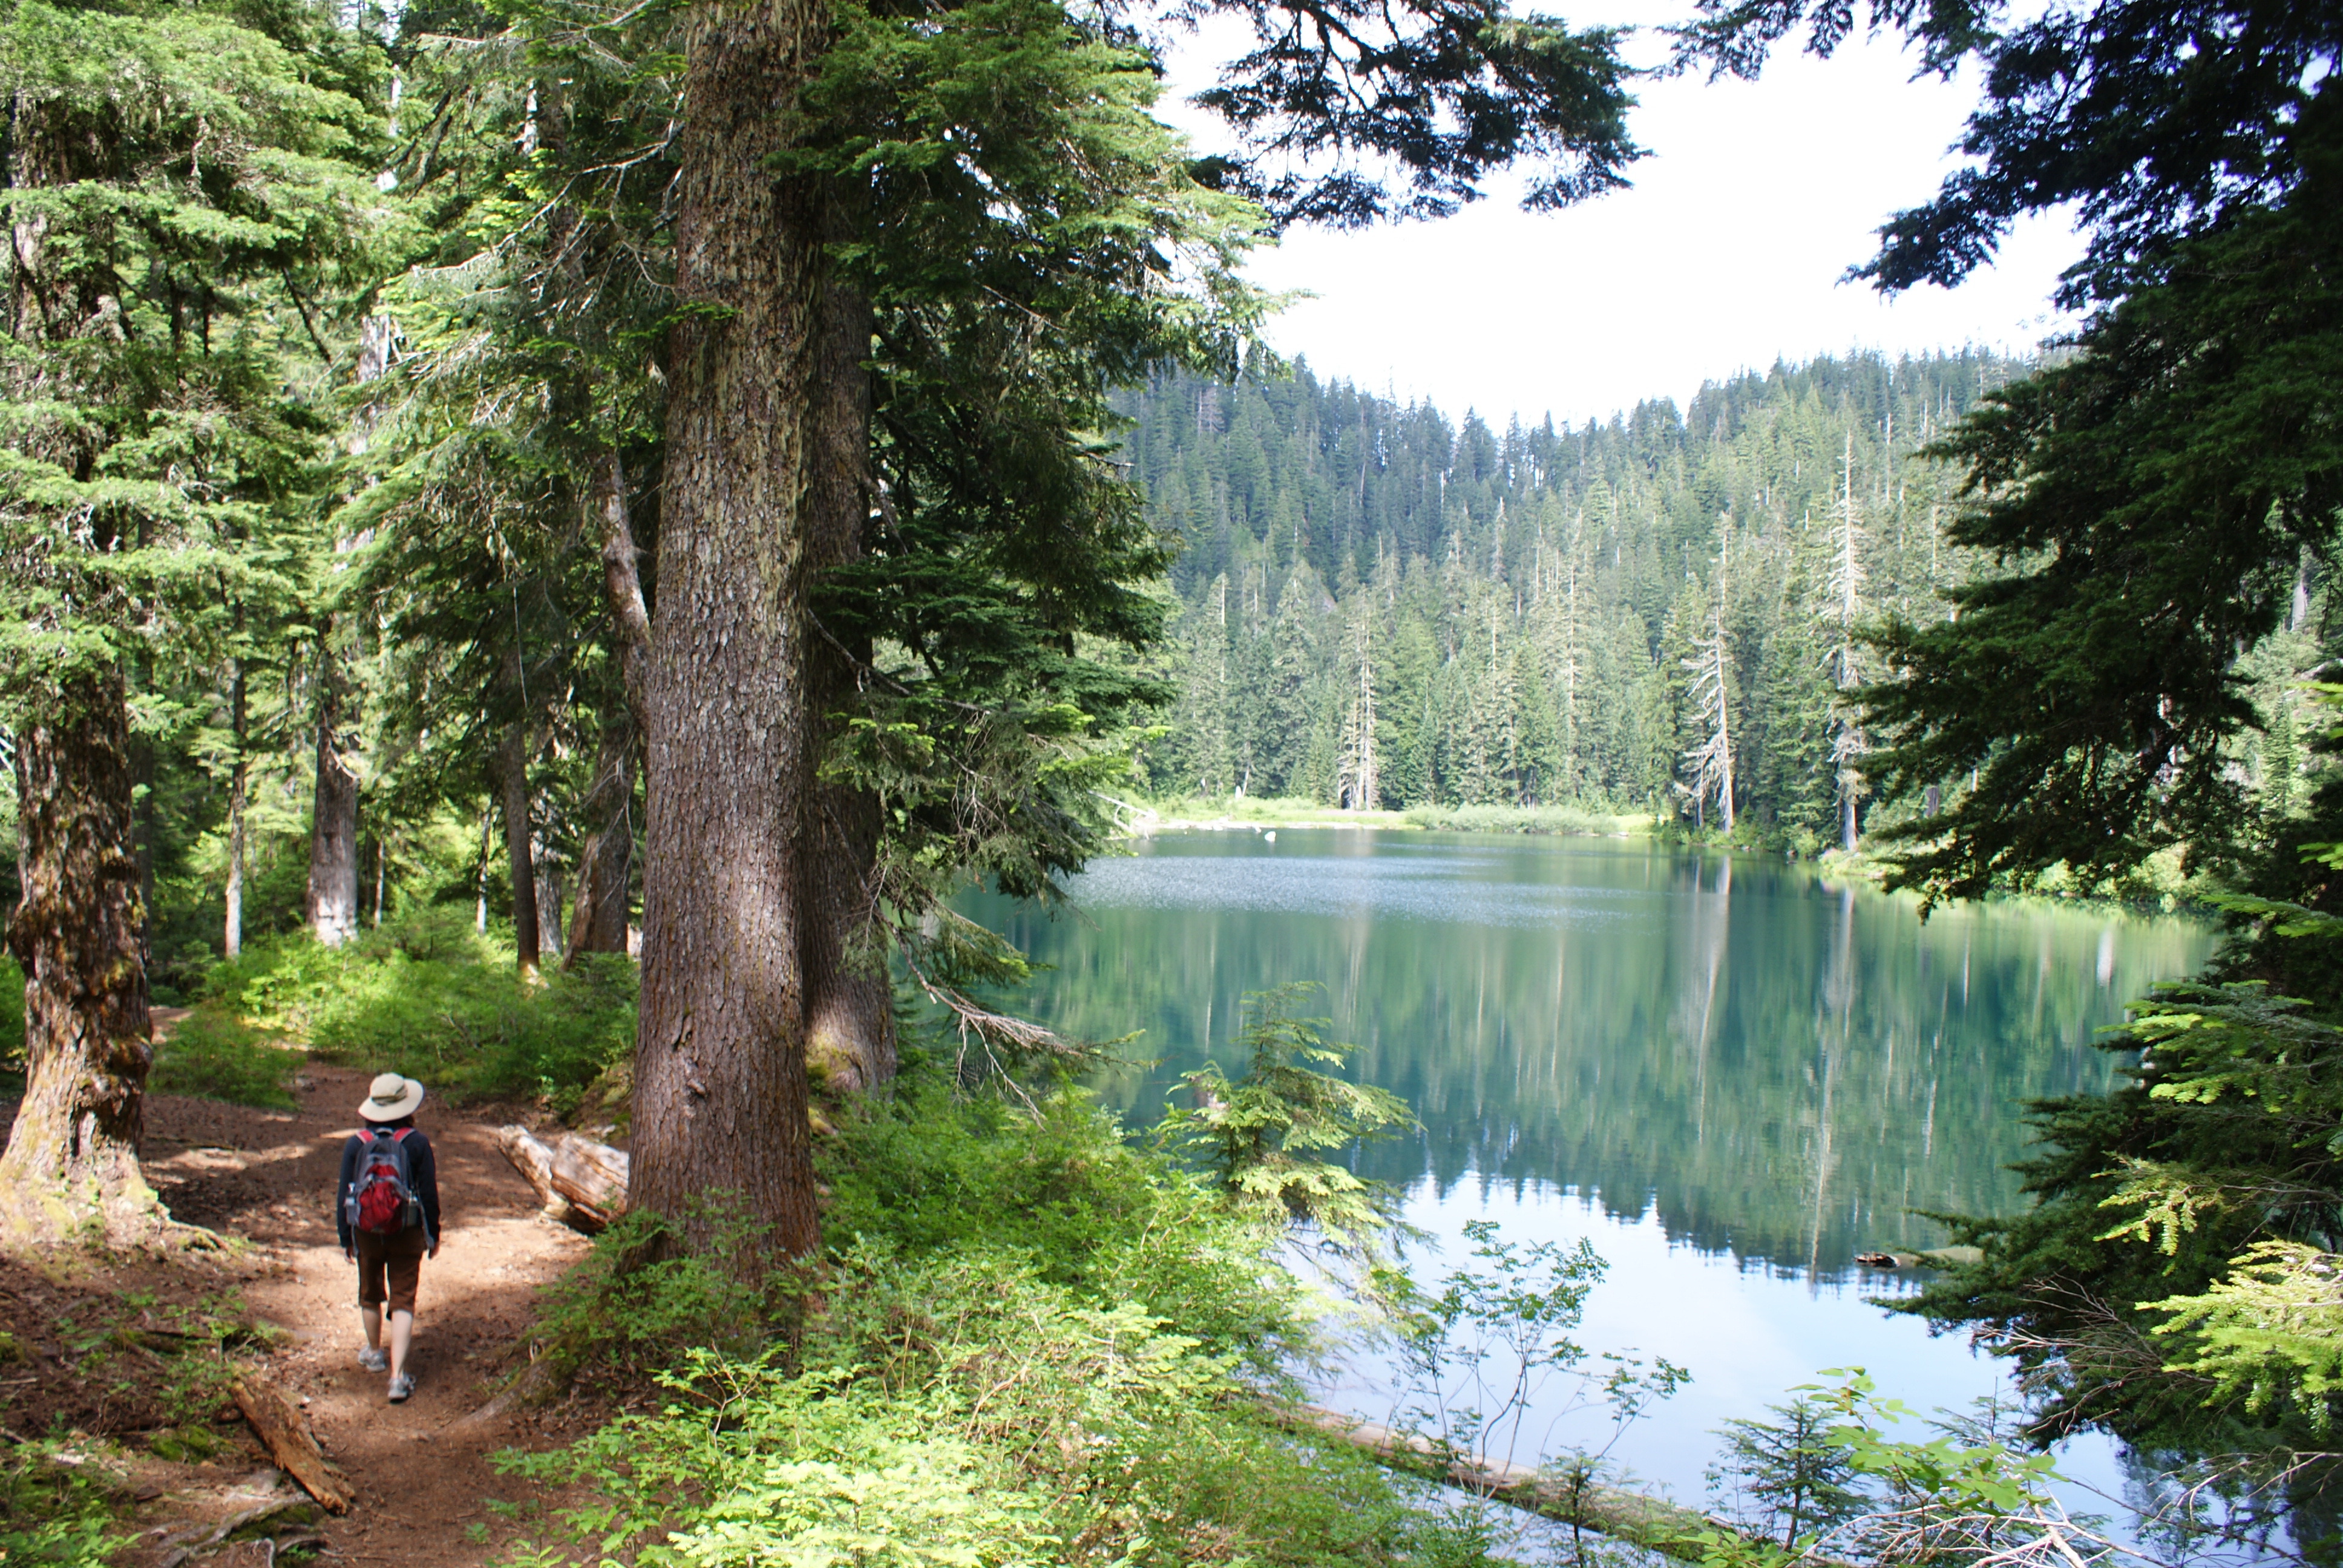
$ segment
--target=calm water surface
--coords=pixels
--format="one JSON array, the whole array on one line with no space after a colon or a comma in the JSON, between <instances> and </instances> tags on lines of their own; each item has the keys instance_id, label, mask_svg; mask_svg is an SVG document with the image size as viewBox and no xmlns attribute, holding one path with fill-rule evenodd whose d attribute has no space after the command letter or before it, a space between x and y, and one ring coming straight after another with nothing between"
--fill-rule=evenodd
<instances>
[{"instance_id":1,"label":"calm water surface","mask_svg":"<svg viewBox=\"0 0 2343 1568\"><path fill-rule=\"evenodd\" d=\"M1864 1364L1888 1392L1920 1408L1959 1405L1998 1386L1996 1367L1862 1299L1910 1287L1854 1263L1856 1252L1936 1246L1946 1233L1912 1211L2011 1211L2023 1201L2006 1165L2024 1152L2023 1101L2106 1086L2115 1064L2088 1043L2135 997L2201 964L2211 940L2196 923L2018 905L1940 910L1924 926L1914 903L1773 861L1595 840L1289 829L1159 836L1073 881L1074 913L1050 917L990 898L970 909L1050 966L1019 1005L1062 1032L1099 1039L1144 1030L1131 1050L1155 1064L1110 1072L1096 1086L1131 1125L1154 1122L1177 1076L1213 1057L1235 1074L1241 997L1292 979L1320 982L1333 1038L1357 1043L1353 1075L1406 1096L1425 1126L1420 1137L1362 1150L1357 1169L1406 1189L1408 1217L1446 1246L1412 1263L1427 1283L1464 1261L1461 1225L1490 1218L1513 1241L1590 1239L1611 1265L1577 1336L1593 1351L1639 1349L1689 1366L1695 1381L1613 1451L1639 1474L1696 1501L1722 1421L1755 1414L1823 1368ZM1608 1433L1595 1416L1562 1414L1567 1390L1548 1387L1531 1432L1547 1449L1599 1444ZM1329 1400L1377 1417L1390 1412L1373 1355L1329 1386ZM2066 1456L2078 1476L2113 1485L2115 1457L2099 1447Z\"/></svg>"}]
</instances>

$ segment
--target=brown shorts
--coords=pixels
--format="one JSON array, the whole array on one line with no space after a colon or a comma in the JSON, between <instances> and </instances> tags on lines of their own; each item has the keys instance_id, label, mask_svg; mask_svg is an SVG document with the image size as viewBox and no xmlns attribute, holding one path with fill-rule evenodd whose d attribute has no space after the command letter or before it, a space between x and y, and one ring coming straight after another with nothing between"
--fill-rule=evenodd
<instances>
[{"instance_id":1,"label":"brown shorts","mask_svg":"<svg viewBox=\"0 0 2343 1568\"><path fill-rule=\"evenodd\" d=\"M417 1225L388 1236L357 1230L354 1234L358 1272L358 1302L362 1307L380 1307L387 1300L390 1311L415 1312L420 1268L427 1248L426 1230Z\"/></svg>"}]
</instances>

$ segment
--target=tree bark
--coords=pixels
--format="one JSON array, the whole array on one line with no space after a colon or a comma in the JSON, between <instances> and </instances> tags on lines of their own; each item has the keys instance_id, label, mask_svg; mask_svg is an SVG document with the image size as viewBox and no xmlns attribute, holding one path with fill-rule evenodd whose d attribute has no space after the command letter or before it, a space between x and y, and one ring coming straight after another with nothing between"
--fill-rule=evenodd
<instances>
[{"instance_id":1,"label":"tree bark","mask_svg":"<svg viewBox=\"0 0 2343 1568\"><path fill-rule=\"evenodd\" d=\"M317 940L333 948L357 936L358 921L357 779L346 760L346 749L353 740L345 729L341 678L337 660L331 649L321 648L312 840L306 912Z\"/></svg>"},{"instance_id":2,"label":"tree bark","mask_svg":"<svg viewBox=\"0 0 2343 1568\"><path fill-rule=\"evenodd\" d=\"M688 22L677 198L676 292L689 312L673 330L656 615L647 694L649 781L639 1034L635 1078L633 1206L680 1222L683 1245L705 1251L716 1237L709 1203L735 1204L766 1228L765 1247L783 1259L809 1255L819 1246L808 1121L804 980L799 952L800 819L810 779L804 526L814 327L820 284L820 237L803 192L770 173L770 159L788 146L787 117L822 37L826 8L809 0L775 0L735 8L701 0Z\"/></svg>"},{"instance_id":3,"label":"tree bark","mask_svg":"<svg viewBox=\"0 0 2343 1568\"><path fill-rule=\"evenodd\" d=\"M498 770L508 851L518 970L522 976L535 976L539 967L540 938L537 884L533 862L525 725L518 720L508 727L498 753Z\"/></svg>"},{"instance_id":4,"label":"tree bark","mask_svg":"<svg viewBox=\"0 0 2343 1568\"><path fill-rule=\"evenodd\" d=\"M581 952L623 953L626 949L635 827L631 760L635 732L630 725L607 721L602 733L595 780L586 798L587 809L600 811L602 826L588 837L580 850L578 872L564 968L573 965Z\"/></svg>"},{"instance_id":5,"label":"tree bark","mask_svg":"<svg viewBox=\"0 0 2343 1568\"><path fill-rule=\"evenodd\" d=\"M892 1078L897 1062L890 988L882 955L871 949L870 892L881 822L877 796L839 782L816 781L805 824L800 943L807 993L807 1053L810 1081L834 1092L860 1092ZM820 323L806 530L809 570L816 573L860 557L870 503L867 477L871 399L868 367L873 317L867 299L852 289L834 284L824 291ZM870 648L845 647L818 630L808 645L808 687L816 726L816 762L836 736Z\"/></svg>"},{"instance_id":6,"label":"tree bark","mask_svg":"<svg viewBox=\"0 0 2343 1568\"><path fill-rule=\"evenodd\" d=\"M15 733L22 900L8 926L8 946L25 973L26 1086L0 1167L0 1243L11 1248L53 1245L92 1234L116 1247L149 1240L166 1222L161 1206L138 1169L144 1088L152 1060L147 980L140 951L145 916L132 847L133 789L126 686L118 670L71 672Z\"/></svg>"},{"instance_id":7,"label":"tree bark","mask_svg":"<svg viewBox=\"0 0 2343 1568\"><path fill-rule=\"evenodd\" d=\"M536 879L535 908L539 930L538 954L540 964L549 958L558 963L561 956L560 940L564 889L560 865L548 845L533 834L529 845Z\"/></svg>"}]
</instances>

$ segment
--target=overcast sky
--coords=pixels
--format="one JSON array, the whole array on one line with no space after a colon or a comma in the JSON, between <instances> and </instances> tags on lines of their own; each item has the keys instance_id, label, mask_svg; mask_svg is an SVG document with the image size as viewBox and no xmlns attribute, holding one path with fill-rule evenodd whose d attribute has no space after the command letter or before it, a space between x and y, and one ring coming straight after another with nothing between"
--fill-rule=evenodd
<instances>
[{"instance_id":1,"label":"overcast sky","mask_svg":"<svg viewBox=\"0 0 2343 1568\"><path fill-rule=\"evenodd\" d=\"M1267 334L1280 352L1305 357L1319 373L1436 404L1453 417L1471 407L1501 428L1510 416L1584 422L1654 396L1686 401L1704 381L1855 346L1913 354L1971 343L2023 351L2066 325L2048 301L2057 275L2082 245L2059 218L2021 224L1996 265L1951 292L1924 286L1891 301L1839 276L1875 252L1874 230L1893 212L1926 200L1956 161L1949 150L1976 95L1973 79L1910 81L1910 58L1893 39L1855 39L1825 63L1785 50L1756 84L1684 78L1638 83L1630 131L1651 155L1631 171L1634 187L1555 215L1531 216L1500 193L1449 219L1345 234L1297 230L1251 268L1262 284L1315 295L1292 307ZM1614 0L1600 13L1564 11L1571 23L1667 19L1690 6ZM1213 125L1180 102L1160 111L1210 146ZM1633 50L1641 63L1664 52L1649 36Z\"/></svg>"}]
</instances>

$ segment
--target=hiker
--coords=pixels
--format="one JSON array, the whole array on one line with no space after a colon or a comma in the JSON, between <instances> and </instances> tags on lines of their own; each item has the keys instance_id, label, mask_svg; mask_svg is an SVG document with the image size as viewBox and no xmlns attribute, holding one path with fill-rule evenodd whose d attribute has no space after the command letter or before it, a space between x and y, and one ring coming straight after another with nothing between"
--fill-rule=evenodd
<instances>
[{"instance_id":1,"label":"hiker","mask_svg":"<svg viewBox=\"0 0 2343 1568\"><path fill-rule=\"evenodd\" d=\"M407 1371L421 1262L438 1251L440 1211L433 1155L428 1140L414 1124L414 1114L424 1098L424 1085L394 1072L377 1076L358 1111L367 1129L351 1135L342 1150L336 1211L339 1240L346 1257L358 1265L358 1295L367 1344L357 1359L363 1370L391 1372L387 1394L390 1403L403 1402L413 1393L414 1379ZM388 1353L383 1352L382 1320L386 1302L389 1317Z\"/></svg>"}]
</instances>

